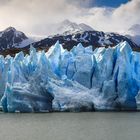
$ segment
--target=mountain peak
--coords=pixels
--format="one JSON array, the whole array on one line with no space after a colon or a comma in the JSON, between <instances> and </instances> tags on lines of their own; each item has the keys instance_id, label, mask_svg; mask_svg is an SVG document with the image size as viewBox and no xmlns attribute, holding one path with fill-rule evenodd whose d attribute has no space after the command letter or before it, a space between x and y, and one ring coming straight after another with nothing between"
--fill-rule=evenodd
<instances>
[{"instance_id":1,"label":"mountain peak","mask_svg":"<svg viewBox=\"0 0 140 140\"><path fill-rule=\"evenodd\" d=\"M94 29L88 25L83 23L77 24L79 23L71 22L70 20L66 19L67 20L62 21L59 25L57 30L62 33L73 33L81 31L93 31Z\"/></svg>"},{"instance_id":2,"label":"mountain peak","mask_svg":"<svg viewBox=\"0 0 140 140\"><path fill-rule=\"evenodd\" d=\"M0 48L1 52L3 50L14 48L19 47L22 42L28 39L28 37L22 32L17 30L13 27L9 27L4 30L0 32Z\"/></svg>"},{"instance_id":3,"label":"mountain peak","mask_svg":"<svg viewBox=\"0 0 140 140\"><path fill-rule=\"evenodd\" d=\"M4 31L4 32L8 32L11 31L15 32L17 30L15 28L10 26L11 27L6 28Z\"/></svg>"},{"instance_id":4,"label":"mountain peak","mask_svg":"<svg viewBox=\"0 0 140 140\"><path fill-rule=\"evenodd\" d=\"M67 19L63 21L62 20L62 24L69 24L74 23Z\"/></svg>"}]
</instances>

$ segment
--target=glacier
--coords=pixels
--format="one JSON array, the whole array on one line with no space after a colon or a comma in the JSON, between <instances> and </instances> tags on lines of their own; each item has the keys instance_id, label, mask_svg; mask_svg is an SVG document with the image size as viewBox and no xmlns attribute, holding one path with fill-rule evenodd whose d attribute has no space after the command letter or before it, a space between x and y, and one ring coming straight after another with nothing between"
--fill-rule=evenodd
<instances>
[{"instance_id":1,"label":"glacier","mask_svg":"<svg viewBox=\"0 0 140 140\"><path fill-rule=\"evenodd\" d=\"M37 52L31 45L29 54L25 55L22 51L14 56L16 57L6 56L7 57L0 56L0 97L1 101L0 104L4 112L37 112L68 111L76 112L85 111L108 110L135 110L139 109L140 103L140 53L132 51L131 47L126 41L120 43L116 46L112 48L111 47L105 48L97 48L93 50L92 46L84 48L81 43L79 44L69 51L64 49L62 45L57 41L55 45L50 48L48 52L41 51Z\"/></svg>"}]
</instances>

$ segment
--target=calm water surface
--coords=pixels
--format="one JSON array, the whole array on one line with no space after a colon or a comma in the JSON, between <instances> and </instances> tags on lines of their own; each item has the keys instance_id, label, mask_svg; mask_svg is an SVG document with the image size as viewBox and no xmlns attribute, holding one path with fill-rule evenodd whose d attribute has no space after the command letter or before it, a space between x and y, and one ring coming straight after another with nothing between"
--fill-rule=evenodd
<instances>
[{"instance_id":1,"label":"calm water surface","mask_svg":"<svg viewBox=\"0 0 140 140\"><path fill-rule=\"evenodd\" d=\"M140 140L140 112L125 112L121 113L115 112L106 112L108 113L102 112L95 112L93 113L57 113L35 114L0 114L0 140Z\"/></svg>"}]
</instances>

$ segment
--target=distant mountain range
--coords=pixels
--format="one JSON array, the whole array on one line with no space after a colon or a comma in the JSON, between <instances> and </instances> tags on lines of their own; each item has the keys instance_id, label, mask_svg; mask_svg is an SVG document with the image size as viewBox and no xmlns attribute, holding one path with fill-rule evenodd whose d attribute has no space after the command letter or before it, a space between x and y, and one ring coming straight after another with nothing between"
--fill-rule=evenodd
<instances>
[{"instance_id":1,"label":"distant mountain range","mask_svg":"<svg viewBox=\"0 0 140 140\"><path fill-rule=\"evenodd\" d=\"M117 33L106 33L101 31L97 31L95 30L91 27L85 24L81 23L82 24L78 24L68 21L70 20L66 20L58 25L53 29L57 32L55 33L57 34L46 37L44 37L44 39L38 41L35 39L26 36L23 32L19 31L12 27L10 27L0 32L0 54L6 55L9 54L11 55L16 53L20 51L28 52L29 49L31 45L39 50L43 50L42 49L46 51L59 40L60 42L64 47L65 48L69 50L73 47L72 46L79 44L77 43L82 43L85 47L91 45L93 46L93 49L99 47L105 47L114 46L123 41L127 41L131 46L133 50L140 51L140 46L135 40L136 34L132 35L132 34L135 30L139 32L137 27L139 27L139 25L130 28L129 31L130 33L131 31L131 35L121 35Z\"/></svg>"}]
</instances>

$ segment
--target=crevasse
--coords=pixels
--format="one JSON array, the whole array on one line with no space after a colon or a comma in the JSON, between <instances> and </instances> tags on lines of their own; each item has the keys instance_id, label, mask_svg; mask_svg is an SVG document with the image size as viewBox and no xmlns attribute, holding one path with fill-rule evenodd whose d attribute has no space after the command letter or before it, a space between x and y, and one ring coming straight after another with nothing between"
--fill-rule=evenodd
<instances>
[{"instance_id":1,"label":"crevasse","mask_svg":"<svg viewBox=\"0 0 140 140\"><path fill-rule=\"evenodd\" d=\"M127 42L123 42L112 48L97 48L92 52L92 46L84 48L81 43L76 46L70 51L65 50L58 42L54 46L53 45L47 53L43 52L45 51L36 52L35 48L31 47L29 55L24 55L23 52L18 53L14 58L9 56L6 57L0 56L0 91L1 105L4 112L35 112L58 111L83 111L106 110L134 110L138 109L140 101L139 89L140 87L140 53L132 51L131 46Z\"/></svg>"}]
</instances>

